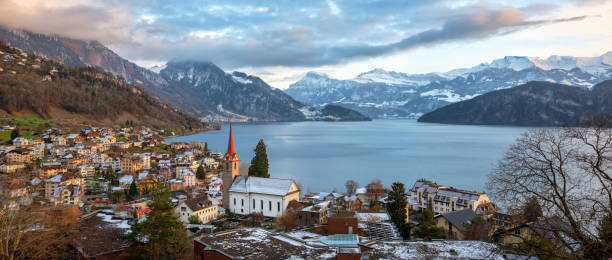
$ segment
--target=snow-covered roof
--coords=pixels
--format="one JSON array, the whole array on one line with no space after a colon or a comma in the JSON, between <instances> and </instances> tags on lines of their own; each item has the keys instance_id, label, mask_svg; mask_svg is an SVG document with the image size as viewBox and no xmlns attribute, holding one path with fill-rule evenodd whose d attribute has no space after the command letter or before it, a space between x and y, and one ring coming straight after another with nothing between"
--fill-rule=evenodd
<instances>
[{"instance_id":1,"label":"snow-covered roof","mask_svg":"<svg viewBox=\"0 0 612 260\"><path fill-rule=\"evenodd\" d=\"M356 194L365 194L367 190L365 187L360 188L356 189Z\"/></svg>"},{"instance_id":2,"label":"snow-covered roof","mask_svg":"<svg viewBox=\"0 0 612 260\"><path fill-rule=\"evenodd\" d=\"M390 217L388 213L366 212L357 212L356 215L357 217L359 222L381 222L390 221Z\"/></svg>"},{"instance_id":3,"label":"snow-covered roof","mask_svg":"<svg viewBox=\"0 0 612 260\"><path fill-rule=\"evenodd\" d=\"M147 171L143 171L138 174L138 179L139 181L145 179L148 175L149 172Z\"/></svg>"},{"instance_id":4,"label":"snow-covered roof","mask_svg":"<svg viewBox=\"0 0 612 260\"><path fill-rule=\"evenodd\" d=\"M122 185L130 185L133 181L133 176L131 175L126 175L122 176L119 180L119 183Z\"/></svg>"},{"instance_id":5,"label":"snow-covered roof","mask_svg":"<svg viewBox=\"0 0 612 260\"><path fill-rule=\"evenodd\" d=\"M301 211L317 212L321 211L321 209L327 208L331 202L329 201L326 201L301 209Z\"/></svg>"},{"instance_id":6,"label":"snow-covered roof","mask_svg":"<svg viewBox=\"0 0 612 260\"><path fill-rule=\"evenodd\" d=\"M34 178L30 181L31 185L37 185L41 183L41 179L40 179L37 177Z\"/></svg>"},{"instance_id":7,"label":"snow-covered roof","mask_svg":"<svg viewBox=\"0 0 612 260\"><path fill-rule=\"evenodd\" d=\"M64 174L58 174L54 176L48 179L47 178L47 182L57 182L57 183L61 182L63 175Z\"/></svg>"},{"instance_id":8,"label":"snow-covered roof","mask_svg":"<svg viewBox=\"0 0 612 260\"><path fill-rule=\"evenodd\" d=\"M237 176L229 189L230 192L250 193L254 193L276 195L281 195L283 196L289 193L289 191L294 181L290 179L262 178L260 177L250 177L246 178L243 176Z\"/></svg>"}]
</instances>

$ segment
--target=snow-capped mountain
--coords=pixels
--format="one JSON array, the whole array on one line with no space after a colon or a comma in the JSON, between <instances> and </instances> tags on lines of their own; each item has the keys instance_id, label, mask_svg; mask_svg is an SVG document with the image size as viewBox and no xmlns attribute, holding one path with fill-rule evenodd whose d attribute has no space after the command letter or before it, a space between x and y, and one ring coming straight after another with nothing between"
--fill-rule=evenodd
<instances>
[{"instance_id":1,"label":"snow-capped mountain","mask_svg":"<svg viewBox=\"0 0 612 260\"><path fill-rule=\"evenodd\" d=\"M337 104L354 109L374 118L389 117L416 117L448 104L468 99L495 90L513 87L531 81L544 81L588 88L602 81L612 78L612 51L601 56L589 58L562 56L554 56L544 59L530 57L512 56L502 58L470 68L452 70L445 73L409 74L378 69L359 74L356 78L349 80L335 79L321 73L309 72L301 79L289 87L286 92L297 100L318 107L327 104Z\"/></svg>"},{"instance_id":2,"label":"snow-capped mountain","mask_svg":"<svg viewBox=\"0 0 612 260\"><path fill-rule=\"evenodd\" d=\"M384 83L390 85L400 85L423 86L435 81L448 80L444 76L436 73L420 74L407 74L399 72L392 71L388 71L378 68L367 72L359 74L354 80L360 83Z\"/></svg>"}]
</instances>

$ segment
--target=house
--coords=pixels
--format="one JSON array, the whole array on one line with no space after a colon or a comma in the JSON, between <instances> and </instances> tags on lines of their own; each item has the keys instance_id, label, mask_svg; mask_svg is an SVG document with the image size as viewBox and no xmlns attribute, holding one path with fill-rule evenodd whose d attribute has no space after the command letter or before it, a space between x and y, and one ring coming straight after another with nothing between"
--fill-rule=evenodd
<instances>
[{"instance_id":1,"label":"house","mask_svg":"<svg viewBox=\"0 0 612 260\"><path fill-rule=\"evenodd\" d=\"M22 163L7 163L9 164L4 164L0 165L0 172L5 173L12 173L25 169L25 165Z\"/></svg>"},{"instance_id":2,"label":"house","mask_svg":"<svg viewBox=\"0 0 612 260\"><path fill-rule=\"evenodd\" d=\"M553 217L551 218L542 219L532 222L524 223L516 226L516 227L505 230L499 230L492 235L495 242L504 246L511 246L519 244L531 239L538 238L542 238L550 241L563 250L572 251L580 247L580 244L566 235L571 232L571 227L558 217ZM567 247L573 247L571 249Z\"/></svg>"},{"instance_id":3,"label":"house","mask_svg":"<svg viewBox=\"0 0 612 260\"><path fill-rule=\"evenodd\" d=\"M328 235L341 234L358 234L358 218L354 212L340 212L331 215L328 220Z\"/></svg>"},{"instance_id":4,"label":"house","mask_svg":"<svg viewBox=\"0 0 612 260\"><path fill-rule=\"evenodd\" d=\"M54 146L65 146L67 144L67 140L64 137L60 136L55 136L57 137L53 138L52 142Z\"/></svg>"},{"instance_id":5,"label":"house","mask_svg":"<svg viewBox=\"0 0 612 260\"><path fill-rule=\"evenodd\" d=\"M475 212L471 209L463 209L463 210L446 213L435 217L437 227L442 227L446 231L447 239L458 240L464 240L466 233L467 229L465 225L469 223L473 219L477 216Z\"/></svg>"},{"instance_id":6,"label":"house","mask_svg":"<svg viewBox=\"0 0 612 260\"><path fill-rule=\"evenodd\" d=\"M63 174L58 174L46 180L45 181L45 198L50 199L54 196L57 188L63 186L67 187L70 186L79 186L78 192L82 195L85 191L85 183L84 178L68 173ZM74 187L71 191L75 191Z\"/></svg>"},{"instance_id":7,"label":"house","mask_svg":"<svg viewBox=\"0 0 612 260\"><path fill-rule=\"evenodd\" d=\"M277 217L281 216L291 200L299 201L300 193L300 189L294 181L289 179L281 179L253 177L237 176L229 189L229 211L235 214L248 215L252 213L261 213L267 217Z\"/></svg>"},{"instance_id":8,"label":"house","mask_svg":"<svg viewBox=\"0 0 612 260\"><path fill-rule=\"evenodd\" d=\"M189 169L183 169L181 170L180 170L177 176L177 178L182 180L183 182L183 188L190 188L195 186L196 179L195 175L193 171Z\"/></svg>"},{"instance_id":9,"label":"house","mask_svg":"<svg viewBox=\"0 0 612 260\"><path fill-rule=\"evenodd\" d=\"M432 207L435 214L442 214L467 209L476 210L480 205L490 203L490 200L487 194L457 189L452 187L448 188L431 181L421 179L416 181L412 188L409 191L407 200L416 202L416 205L412 205L416 211L426 209L430 200L433 204Z\"/></svg>"},{"instance_id":10,"label":"house","mask_svg":"<svg viewBox=\"0 0 612 260\"><path fill-rule=\"evenodd\" d=\"M322 224L326 224L328 219L328 215L329 207L331 203L330 201L325 201L320 203L310 206L304 208L298 211L297 218L297 222L298 226L309 226Z\"/></svg>"},{"instance_id":11,"label":"house","mask_svg":"<svg viewBox=\"0 0 612 260\"><path fill-rule=\"evenodd\" d=\"M78 134L71 134L66 137L67 143L68 143L72 145L76 145L75 144L83 142L84 140L83 136L82 136Z\"/></svg>"},{"instance_id":12,"label":"house","mask_svg":"<svg viewBox=\"0 0 612 260\"><path fill-rule=\"evenodd\" d=\"M81 202L81 198L82 194L80 190L81 186L77 185L65 185L59 186L54 188L54 192L49 198L50 203L55 206L62 205L79 205Z\"/></svg>"},{"instance_id":13,"label":"house","mask_svg":"<svg viewBox=\"0 0 612 260\"><path fill-rule=\"evenodd\" d=\"M27 148L29 145L29 140L25 138L21 137L16 137L18 138L13 139L12 143L15 147L20 148Z\"/></svg>"},{"instance_id":14,"label":"house","mask_svg":"<svg viewBox=\"0 0 612 260\"><path fill-rule=\"evenodd\" d=\"M122 173L125 174L132 174L142 169L143 165L143 164L142 160L138 157L133 156L129 155L130 156L124 156L120 161L120 166L119 164Z\"/></svg>"},{"instance_id":15,"label":"house","mask_svg":"<svg viewBox=\"0 0 612 260\"><path fill-rule=\"evenodd\" d=\"M67 168L63 166L62 165L61 163L57 162L50 162L46 163L41 163L39 170L39 176L42 178L47 179L45 178L50 178L60 173L64 173L67 172Z\"/></svg>"},{"instance_id":16,"label":"house","mask_svg":"<svg viewBox=\"0 0 612 260\"><path fill-rule=\"evenodd\" d=\"M167 180L166 183L167 186L170 191L178 191L183 190L183 181L181 180L173 179L169 179L171 180Z\"/></svg>"},{"instance_id":17,"label":"house","mask_svg":"<svg viewBox=\"0 0 612 260\"><path fill-rule=\"evenodd\" d=\"M174 210L174 214L184 223L190 223L189 218L193 216L197 217L203 224L209 223L217 219L219 214L218 205L214 205L206 196L199 196L201 197L190 198L181 202L176 206Z\"/></svg>"},{"instance_id":18,"label":"house","mask_svg":"<svg viewBox=\"0 0 612 260\"><path fill-rule=\"evenodd\" d=\"M143 171L138 174L137 181L136 180L138 190L140 195L146 194L148 192L146 191L151 191L155 186L157 183L157 179L156 179L146 171Z\"/></svg>"},{"instance_id":19,"label":"house","mask_svg":"<svg viewBox=\"0 0 612 260\"><path fill-rule=\"evenodd\" d=\"M362 202L361 201L356 195L351 195L353 196L344 196L339 200L338 201L338 205L342 210L349 211L355 211L360 210L362 206Z\"/></svg>"},{"instance_id":20,"label":"house","mask_svg":"<svg viewBox=\"0 0 612 260\"><path fill-rule=\"evenodd\" d=\"M80 176L87 178L88 177L93 177L95 174L95 168L93 165L87 164L82 164L77 167L77 171L79 172Z\"/></svg>"},{"instance_id":21,"label":"house","mask_svg":"<svg viewBox=\"0 0 612 260\"><path fill-rule=\"evenodd\" d=\"M32 160L33 154L32 150L23 148L16 148L11 150L6 153L5 159L7 163L30 163Z\"/></svg>"}]
</instances>

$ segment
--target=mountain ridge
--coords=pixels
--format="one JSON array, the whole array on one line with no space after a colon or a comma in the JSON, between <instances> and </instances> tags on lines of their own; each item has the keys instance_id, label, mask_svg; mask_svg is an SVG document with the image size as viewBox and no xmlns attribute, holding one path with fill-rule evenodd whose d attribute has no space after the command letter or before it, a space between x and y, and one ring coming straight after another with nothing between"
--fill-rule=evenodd
<instances>
[{"instance_id":1,"label":"mountain ridge","mask_svg":"<svg viewBox=\"0 0 612 260\"><path fill-rule=\"evenodd\" d=\"M494 91L482 95L469 100L454 103L425 114L418 119L419 122L454 124L504 125L527 126L578 126L585 121L597 116L612 115L612 106L609 100L612 96L612 80L606 80L594 86L590 89L547 82L534 81L512 88Z\"/></svg>"}]
</instances>

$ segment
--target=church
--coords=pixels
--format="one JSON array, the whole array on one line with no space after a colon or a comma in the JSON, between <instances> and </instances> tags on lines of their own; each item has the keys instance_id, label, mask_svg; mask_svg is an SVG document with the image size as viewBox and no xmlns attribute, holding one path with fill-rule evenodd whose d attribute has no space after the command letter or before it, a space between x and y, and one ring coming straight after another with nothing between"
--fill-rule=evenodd
<instances>
[{"instance_id":1,"label":"church","mask_svg":"<svg viewBox=\"0 0 612 260\"><path fill-rule=\"evenodd\" d=\"M223 180L223 207L233 214L246 215L253 213L261 213L267 217L281 217L291 200L299 201L300 197L300 189L294 181L289 179L283 179L252 177L248 176L248 171L243 171L241 175L239 168L239 158L234 147L232 123L230 119L229 138L227 151L224 156L222 180Z\"/></svg>"}]
</instances>

